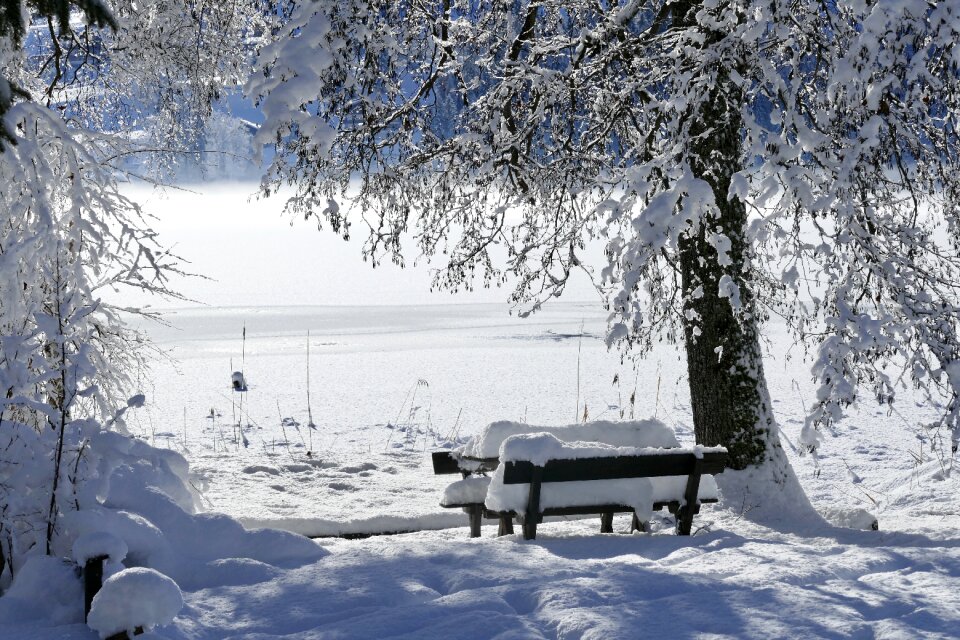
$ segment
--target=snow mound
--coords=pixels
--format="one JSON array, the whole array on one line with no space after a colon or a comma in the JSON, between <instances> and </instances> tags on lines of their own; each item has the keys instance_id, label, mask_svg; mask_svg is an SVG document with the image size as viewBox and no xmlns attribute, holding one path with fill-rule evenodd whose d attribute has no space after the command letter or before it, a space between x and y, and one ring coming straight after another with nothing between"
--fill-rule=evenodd
<instances>
[{"instance_id":1,"label":"snow mound","mask_svg":"<svg viewBox=\"0 0 960 640\"><path fill-rule=\"evenodd\" d=\"M10 587L0 599L0 623L18 623L42 620L54 625L83 623L83 587L72 562L66 559L47 556L31 556L18 570Z\"/></svg>"},{"instance_id":2,"label":"snow mound","mask_svg":"<svg viewBox=\"0 0 960 640\"><path fill-rule=\"evenodd\" d=\"M81 566L91 559L99 557L106 557L112 563L122 562L128 553L128 545L121 539L106 531L96 531L82 535L75 540L72 549L72 555L75 562Z\"/></svg>"},{"instance_id":3,"label":"snow mound","mask_svg":"<svg viewBox=\"0 0 960 640\"><path fill-rule=\"evenodd\" d=\"M77 538L100 531L108 531L123 541L127 547L126 562L127 566L151 566L151 562L157 557L169 552L169 546L162 531L143 516L123 510L115 510L98 506L92 508L69 512L62 516L66 531Z\"/></svg>"},{"instance_id":4,"label":"snow mound","mask_svg":"<svg viewBox=\"0 0 960 640\"><path fill-rule=\"evenodd\" d=\"M170 623L183 607L182 593L176 583L165 575L149 568L130 568L109 577L93 600L87 624L103 638L125 631L132 636L137 627L148 630L156 626Z\"/></svg>"},{"instance_id":5,"label":"snow mound","mask_svg":"<svg viewBox=\"0 0 960 640\"><path fill-rule=\"evenodd\" d=\"M106 431L91 422L76 435L88 439L89 445L78 469L82 481L76 484L76 501L58 518L58 531L52 545L53 555L73 557L80 564L97 555L107 555L111 560L103 569L108 576L126 567L143 567L157 570L188 590L225 584L251 583L274 575L271 567L291 568L315 561L328 554L326 550L304 537L286 532L266 530L247 530L235 519L219 514L197 513L197 504L188 480L189 468L185 459L175 452L159 449L125 435ZM0 482L6 477L0 468ZM23 480L18 486L30 486Z\"/></svg>"},{"instance_id":6,"label":"snow mound","mask_svg":"<svg viewBox=\"0 0 960 640\"><path fill-rule=\"evenodd\" d=\"M500 421L487 425L460 450L461 455L472 458L490 458L498 456L501 445L506 438L514 435L536 433L549 433L561 441L572 442L579 441L601 443L616 447L640 447L667 448L680 446L673 431L661 421L654 419L618 422L608 421L597 421L584 424L551 427L533 426L518 422Z\"/></svg>"},{"instance_id":7,"label":"snow mound","mask_svg":"<svg viewBox=\"0 0 960 640\"><path fill-rule=\"evenodd\" d=\"M84 485L84 495L92 505L97 499L116 490L122 491L126 485L132 484L151 487L171 498L180 508L189 513L198 511L199 499L188 483L189 464L183 456L173 451L154 447L144 442L120 433L101 430L95 426L84 434L90 441L90 448L97 458L96 480Z\"/></svg>"},{"instance_id":8,"label":"snow mound","mask_svg":"<svg viewBox=\"0 0 960 640\"><path fill-rule=\"evenodd\" d=\"M247 530L237 520L221 514L209 513L194 514L186 512L170 497L152 487L131 483L113 483L103 505L110 508L137 513L162 531L162 540L148 555L146 564L172 577L183 587L190 590L214 585L210 582L211 575L221 575L219 571L207 574L214 561L232 558L245 558L284 568L291 568L313 562L327 555L327 551L312 541L297 534L267 529Z\"/></svg>"},{"instance_id":9,"label":"snow mound","mask_svg":"<svg viewBox=\"0 0 960 640\"><path fill-rule=\"evenodd\" d=\"M846 528L864 530L879 530L879 523L877 518L866 510L858 508L820 507L819 510L824 519L835 526Z\"/></svg>"}]
</instances>

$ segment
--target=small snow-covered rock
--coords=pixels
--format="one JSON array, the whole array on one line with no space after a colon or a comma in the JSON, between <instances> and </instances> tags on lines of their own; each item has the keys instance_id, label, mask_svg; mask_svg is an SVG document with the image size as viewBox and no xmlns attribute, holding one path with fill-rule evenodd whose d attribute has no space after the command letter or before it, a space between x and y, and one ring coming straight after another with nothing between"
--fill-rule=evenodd
<instances>
[{"instance_id":1,"label":"small snow-covered rock","mask_svg":"<svg viewBox=\"0 0 960 640\"><path fill-rule=\"evenodd\" d=\"M822 516L829 522L835 526L839 527L864 530L879 530L879 523L877 518L865 510L860 508L848 508L824 507L819 509Z\"/></svg>"},{"instance_id":2,"label":"small snow-covered rock","mask_svg":"<svg viewBox=\"0 0 960 640\"><path fill-rule=\"evenodd\" d=\"M125 631L131 635L138 626L148 630L155 626L167 624L173 620L183 607L182 593L176 583L168 577L152 569L138 567L124 570L108 578L93 600L86 624L104 638Z\"/></svg>"},{"instance_id":3,"label":"small snow-covered rock","mask_svg":"<svg viewBox=\"0 0 960 640\"><path fill-rule=\"evenodd\" d=\"M122 562L128 553L128 547L125 541L106 531L96 531L79 536L74 543L72 549L73 560L79 565L83 565L90 559L102 556L108 557L109 561L115 563Z\"/></svg>"}]
</instances>

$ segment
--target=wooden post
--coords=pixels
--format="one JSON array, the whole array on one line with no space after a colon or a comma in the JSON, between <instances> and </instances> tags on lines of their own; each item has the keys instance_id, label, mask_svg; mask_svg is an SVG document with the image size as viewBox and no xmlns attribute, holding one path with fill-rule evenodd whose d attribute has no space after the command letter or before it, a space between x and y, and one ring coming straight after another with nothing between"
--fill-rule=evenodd
<instances>
[{"instance_id":1,"label":"wooden post","mask_svg":"<svg viewBox=\"0 0 960 640\"><path fill-rule=\"evenodd\" d=\"M540 518L540 500L541 484L543 473L543 467L533 466L528 499L528 503L523 522L523 534L525 540L531 540L536 538L536 531L538 522Z\"/></svg>"},{"instance_id":2,"label":"wooden post","mask_svg":"<svg viewBox=\"0 0 960 640\"><path fill-rule=\"evenodd\" d=\"M84 595L84 601L85 623L91 609L93 599L102 587L103 577L103 565L109 556L105 555L100 555L87 560L83 569Z\"/></svg>"},{"instance_id":3,"label":"wooden post","mask_svg":"<svg viewBox=\"0 0 960 640\"><path fill-rule=\"evenodd\" d=\"M601 524L600 533L613 533L613 520L614 512L603 512L601 515Z\"/></svg>"},{"instance_id":4,"label":"wooden post","mask_svg":"<svg viewBox=\"0 0 960 640\"><path fill-rule=\"evenodd\" d=\"M481 526L483 505L479 504L471 504L468 508L470 527L470 538L476 538L481 537Z\"/></svg>"},{"instance_id":5,"label":"wooden post","mask_svg":"<svg viewBox=\"0 0 960 640\"><path fill-rule=\"evenodd\" d=\"M498 536L510 535L514 533L513 522L512 516L508 515L501 515L499 518L499 523Z\"/></svg>"},{"instance_id":6,"label":"wooden post","mask_svg":"<svg viewBox=\"0 0 960 640\"><path fill-rule=\"evenodd\" d=\"M677 512L676 519L677 535L690 535L692 527L692 523L694 515L699 512L699 503L698 499L700 478L701 478L703 463L702 458L696 456L693 469L689 475L684 496L685 504L680 507Z\"/></svg>"},{"instance_id":7,"label":"wooden post","mask_svg":"<svg viewBox=\"0 0 960 640\"><path fill-rule=\"evenodd\" d=\"M635 531L645 532L647 530L645 522L640 521L636 513L634 513L632 517L631 529L631 533Z\"/></svg>"}]
</instances>

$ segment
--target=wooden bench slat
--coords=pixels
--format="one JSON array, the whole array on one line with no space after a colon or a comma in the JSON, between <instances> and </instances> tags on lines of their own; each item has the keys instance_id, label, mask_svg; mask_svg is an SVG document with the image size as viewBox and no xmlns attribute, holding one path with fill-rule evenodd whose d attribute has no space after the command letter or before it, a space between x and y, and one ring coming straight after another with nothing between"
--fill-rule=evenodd
<instances>
[{"instance_id":1,"label":"wooden bench slat","mask_svg":"<svg viewBox=\"0 0 960 640\"><path fill-rule=\"evenodd\" d=\"M725 467L726 453L708 452L699 457L691 452L648 455L549 460L543 468L541 482L564 482L620 479L625 478L681 476L692 474L700 461L700 474L714 474L722 472ZM512 461L505 464L503 484L529 484L533 478L535 465L528 461Z\"/></svg>"},{"instance_id":2,"label":"wooden bench slat","mask_svg":"<svg viewBox=\"0 0 960 640\"><path fill-rule=\"evenodd\" d=\"M623 513L631 513L635 510L632 506L619 504L602 504L600 505L589 505L566 507L550 507L540 511L543 516L589 515L606 512ZM680 501L657 501L652 506L652 511L660 511L666 508L673 514L680 506ZM517 513L513 511L497 511L485 510L485 518L492 519L504 516L517 517ZM719 502L716 498L701 499L699 504L710 504Z\"/></svg>"},{"instance_id":3,"label":"wooden bench slat","mask_svg":"<svg viewBox=\"0 0 960 640\"><path fill-rule=\"evenodd\" d=\"M433 468L436 475L460 473L459 461L454 457L450 451L433 451L432 456Z\"/></svg>"},{"instance_id":4,"label":"wooden bench slat","mask_svg":"<svg viewBox=\"0 0 960 640\"><path fill-rule=\"evenodd\" d=\"M432 459L434 474L439 475L461 473L487 472L495 470L499 465L499 458L479 458L461 457L454 454L454 452L446 450L432 452Z\"/></svg>"}]
</instances>

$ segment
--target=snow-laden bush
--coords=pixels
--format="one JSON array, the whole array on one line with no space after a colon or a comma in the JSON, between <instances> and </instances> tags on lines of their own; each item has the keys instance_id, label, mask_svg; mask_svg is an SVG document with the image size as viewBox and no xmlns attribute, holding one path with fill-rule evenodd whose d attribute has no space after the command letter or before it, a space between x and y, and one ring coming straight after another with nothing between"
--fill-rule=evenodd
<instances>
[{"instance_id":1,"label":"snow-laden bush","mask_svg":"<svg viewBox=\"0 0 960 640\"><path fill-rule=\"evenodd\" d=\"M186 481L188 465L178 453L152 448L145 443L120 434L106 431L94 420L68 422L64 429L62 447L58 447L58 432L54 429L40 429L6 420L0 434L0 548L3 552L4 568L0 585L7 584L29 555L47 552L61 556L70 556L75 538L82 534L118 530L120 540L131 528L130 521L119 514L104 516L101 497L107 493L111 480L119 475L125 481L146 487L152 487L176 500L180 509L195 510L194 498ZM134 537L133 544L127 545L136 551L143 547L142 541ZM132 525L150 532L149 522ZM81 528L75 523L92 522L93 527ZM58 483L54 483L56 466L60 469ZM60 464L56 463L58 449L62 454Z\"/></svg>"},{"instance_id":2,"label":"snow-laden bush","mask_svg":"<svg viewBox=\"0 0 960 640\"><path fill-rule=\"evenodd\" d=\"M308 539L295 534L271 530L246 530L235 520L224 515L197 513L198 502L188 480L189 468L183 457L173 451L155 448L135 438L103 429L94 421L74 421L65 428L63 476L57 495L58 512L50 547L52 556L71 557L79 563L94 555L111 556L104 575L111 575L130 567L155 569L187 590L221 585L254 583L274 574L276 569L301 565L322 558L327 552ZM53 430L38 431L25 425L7 422L0 433L0 487L18 487L6 494L6 528L0 531L0 543L7 559L2 582L9 587L0 599L0 619L12 621L41 618L62 623L83 621L82 592L74 563L44 556L46 530L54 452L50 445L56 438ZM24 604L49 601L57 603L52 609ZM57 594L50 592L55 577Z\"/></svg>"},{"instance_id":3,"label":"snow-laden bush","mask_svg":"<svg viewBox=\"0 0 960 640\"><path fill-rule=\"evenodd\" d=\"M0 584L7 582L27 552L53 552L61 513L82 508L83 499L75 494L92 458L90 434L104 426L123 431L123 412L143 402L139 395L124 404L134 377L144 366L149 352L144 337L123 325L119 309L103 300L105 292L126 288L174 296L167 286L168 278L177 271L176 260L160 246L139 207L121 193L115 172L107 160L112 152L108 141L96 133L69 126L52 111L34 103L22 102L7 109L6 122L16 142L0 153L0 227L0 447ZM0 65L18 69L9 51L0 49Z\"/></svg>"}]
</instances>

